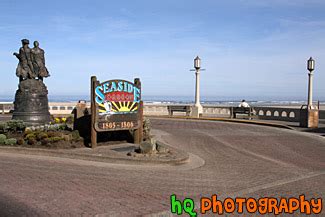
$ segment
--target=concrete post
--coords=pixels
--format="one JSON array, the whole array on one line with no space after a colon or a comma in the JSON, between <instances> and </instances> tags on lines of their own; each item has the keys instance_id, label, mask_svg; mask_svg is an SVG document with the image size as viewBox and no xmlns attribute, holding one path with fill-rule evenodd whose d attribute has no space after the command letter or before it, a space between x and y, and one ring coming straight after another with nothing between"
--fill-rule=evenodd
<instances>
[{"instance_id":1,"label":"concrete post","mask_svg":"<svg viewBox=\"0 0 325 217\"><path fill-rule=\"evenodd\" d=\"M308 108L312 108L312 104L313 88L313 74L312 70L309 74L308 72L309 77L308 86Z\"/></svg>"},{"instance_id":2,"label":"concrete post","mask_svg":"<svg viewBox=\"0 0 325 217\"><path fill-rule=\"evenodd\" d=\"M196 69L196 84L195 99L195 106L198 107L200 106L200 73L199 69Z\"/></svg>"},{"instance_id":3,"label":"concrete post","mask_svg":"<svg viewBox=\"0 0 325 217\"><path fill-rule=\"evenodd\" d=\"M196 70L196 81L195 98L195 105L193 111L193 116L198 118L199 117L201 116L199 115L203 113L203 109L201 104L200 103L200 70L198 67Z\"/></svg>"}]
</instances>

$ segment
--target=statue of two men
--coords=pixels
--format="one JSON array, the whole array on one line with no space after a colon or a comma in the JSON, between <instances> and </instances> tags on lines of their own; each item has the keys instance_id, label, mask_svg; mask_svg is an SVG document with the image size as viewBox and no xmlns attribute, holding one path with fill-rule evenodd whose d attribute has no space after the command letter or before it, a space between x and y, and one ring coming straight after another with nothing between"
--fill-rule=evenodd
<instances>
[{"instance_id":1,"label":"statue of two men","mask_svg":"<svg viewBox=\"0 0 325 217\"><path fill-rule=\"evenodd\" d=\"M39 47L39 43L36 41L34 41L34 48L29 48L29 40L23 38L22 42L22 46L19 50L19 53L14 53L14 55L18 58L19 62L18 67L17 65L16 73L17 77L19 77L21 82L22 81L28 79L34 79L39 78L37 79L43 80L44 77L48 77L50 76L45 64L44 50L40 48Z\"/></svg>"}]
</instances>

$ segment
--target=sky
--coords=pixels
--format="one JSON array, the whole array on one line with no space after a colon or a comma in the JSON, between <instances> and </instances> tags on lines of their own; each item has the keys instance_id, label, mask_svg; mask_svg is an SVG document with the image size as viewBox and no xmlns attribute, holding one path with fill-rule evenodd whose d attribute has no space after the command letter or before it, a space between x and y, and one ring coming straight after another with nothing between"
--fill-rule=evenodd
<instances>
[{"instance_id":1,"label":"sky","mask_svg":"<svg viewBox=\"0 0 325 217\"><path fill-rule=\"evenodd\" d=\"M138 76L142 83L142 95L147 96L185 96L194 98L195 74L189 70L193 68L193 59L198 55L202 61L202 68L207 69L201 72L201 96L206 98L223 99L288 99L307 99L308 72L306 68L306 62L311 55L315 59L314 84L314 100L325 100L325 0L226 0L222 1L208 0L195 1L191 0L165 0L161 1L143 0L129 0L111 1L107 0L51 1L31 0L27 1L7 0L0 0L0 95L14 96L18 83L15 72L18 61L11 53L18 52L22 38L28 38L31 43L38 39L41 48L45 50L46 64L51 76L45 80L50 96L61 95L68 96L89 94L90 77L95 74L100 81L115 79L132 80Z\"/></svg>"}]
</instances>

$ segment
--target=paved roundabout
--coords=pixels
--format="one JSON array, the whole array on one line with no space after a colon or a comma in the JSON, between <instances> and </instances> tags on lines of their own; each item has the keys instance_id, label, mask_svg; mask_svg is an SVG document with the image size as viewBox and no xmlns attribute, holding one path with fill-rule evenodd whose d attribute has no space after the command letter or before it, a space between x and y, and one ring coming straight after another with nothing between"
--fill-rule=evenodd
<instances>
[{"instance_id":1,"label":"paved roundabout","mask_svg":"<svg viewBox=\"0 0 325 217\"><path fill-rule=\"evenodd\" d=\"M191 197L197 202L201 196L210 197L215 193L222 198L231 197L297 197L302 194L309 198L325 198L325 139L314 135L296 132L291 130L244 124L207 121L199 121L164 119L152 119L153 131L157 138L174 147L190 153L190 158L188 163L180 165L157 165L117 164L68 159L64 158L26 155L0 152L0 216L36 216L97 215L133 216L164 212L170 209L170 195L175 194L179 198Z\"/></svg>"}]
</instances>

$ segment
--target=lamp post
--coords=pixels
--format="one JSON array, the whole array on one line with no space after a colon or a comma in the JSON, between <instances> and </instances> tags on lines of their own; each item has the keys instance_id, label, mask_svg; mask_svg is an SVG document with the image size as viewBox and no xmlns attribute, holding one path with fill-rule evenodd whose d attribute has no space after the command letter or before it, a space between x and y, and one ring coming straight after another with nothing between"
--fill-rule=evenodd
<instances>
[{"instance_id":1,"label":"lamp post","mask_svg":"<svg viewBox=\"0 0 325 217\"><path fill-rule=\"evenodd\" d=\"M310 57L307 62L307 70L309 71L308 76L309 77L308 82L308 100L307 105L303 105L301 108L300 113L300 126L303 127L312 128L316 128L318 127L319 119L319 108L313 106L312 98L313 92L313 73L315 66L315 61Z\"/></svg>"},{"instance_id":2,"label":"lamp post","mask_svg":"<svg viewBox=\"0 0 325 217\"><path fill-rule=\"evenodd\" d=\"M191 114L195 117L200 117L200 113L201 115L203 113L203 109L201 104L200 103L200 71L205 69L201 69L201 59L197 56L194 60L194 64L196 79L195 99L195 104L193 108L193 113ZM193 71L192 69L191 71Z\"/></svg>"},{"instance_id":3,"label":"lamp post","mask_svg":"<svg viewBox=\"0 0 325 217\"><path fill-rule=\"evenodd\" d=\"M195 100L195 106L197 107L201 107L202 109L202 107L200 103L200 73L201 63L201 59L197 56L194 60L194 67L196 71L195 73L196 75L196 83Z\"/></svg>"},{"instance_id":4,"label":"lamp post","mask_svg":"<svg viewBox=\"0 0 325 217\"><path fill-rule=\"evenodd\" d=\"M308 108L312 108L313 105L312 104L313 87L313 73L315 65L315 61L314 61L311 56L307 62L307 68L309 72L308 74L309 78L308 83Z\"/></svg>"}]
</instances>

